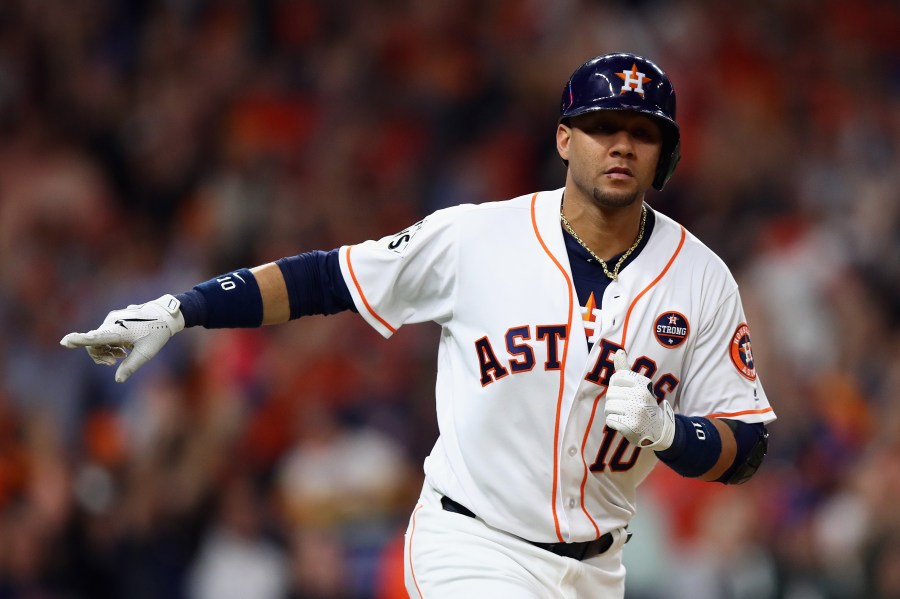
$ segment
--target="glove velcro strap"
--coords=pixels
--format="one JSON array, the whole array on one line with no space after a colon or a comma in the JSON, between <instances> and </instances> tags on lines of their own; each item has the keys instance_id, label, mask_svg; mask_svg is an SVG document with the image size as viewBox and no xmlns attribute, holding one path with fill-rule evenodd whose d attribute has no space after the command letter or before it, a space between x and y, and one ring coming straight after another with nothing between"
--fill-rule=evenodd
<instances>
[{"instance_id":1,"label":"glove velcro strap","mask_svg":"<svg viewBox=\"0 0 900 599\"><path fill-rule=\"evenodd\" d=\"M183 317L180 310L181 302L174 296L170 294L166 294L150 303L160 307L164 312L163 318L173 335L183 330L185 325Z\"/></svg>"},{"instance_id":2,"label":"glove velcro strap","mask_svg":"<svg viewBox=\"0 0 900 599\"><path fill-rule=\"evenodd\" d=\"M676 432L674 411L668 401L663 400L660 404L661 414L660 414L663 419L663 427L659 439L652 443L646 445L642 445L642 448L650 449L656 451L662 451L672 446Z\"/></svg>"}]
</instances>

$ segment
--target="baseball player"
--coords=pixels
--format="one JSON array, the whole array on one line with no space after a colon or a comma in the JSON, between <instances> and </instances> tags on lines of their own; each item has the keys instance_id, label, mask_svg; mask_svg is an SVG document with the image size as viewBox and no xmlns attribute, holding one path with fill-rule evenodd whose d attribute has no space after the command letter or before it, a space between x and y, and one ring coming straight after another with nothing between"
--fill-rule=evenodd
<instances>
[{"instance_id":1,"label":"baseball player","mask_svg":"<svg viewBox=\"0 0 900 599\"><path fill-rule=\"evenodd\" d=\"M623 597L625 573L621 554L635 510L636 488L659 461L685 476L733 485L747 481L759 468L767 449L766 424L776 418L758 377L738 288L725 263L684 228L644 201L649 188L662 189L680 158L675 92L666 74L653 62L632 54L609 54L587 61L572 74L563 91L555 144L568 169L564 187L503 201L441 209L394 235L325 252L313 252L222 275L181 294L111 312L97 330L64 336L64 347L85 347L98 364L119 364L115 380L123 382L184 327L257 327L315 314L354 310L386 338L406 323L433 321L441 325L436 392L439 436L424 466L425 482L406 534L405 566L407 590L412 598L480 598Z\"/></svg>"}]
</instances>

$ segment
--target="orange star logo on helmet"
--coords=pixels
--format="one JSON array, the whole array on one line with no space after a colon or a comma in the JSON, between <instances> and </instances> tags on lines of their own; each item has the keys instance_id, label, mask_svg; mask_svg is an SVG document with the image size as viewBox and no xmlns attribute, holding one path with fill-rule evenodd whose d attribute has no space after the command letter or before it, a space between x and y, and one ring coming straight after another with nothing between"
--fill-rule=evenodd
<instances>
[{"instance_id":1,"label":"orange star logo on helmet","mask_svg":"<svg viewBox=\"0 0 900 599\"><path fill-rule=\"evenodd\" d=\"M643 99L644 95L643 84L651 81L651 78L646 77L644 73L638 71L635 63L630 71L624 70L620 73L615 73L619 78L623 79L624 83L621 89L620 94L630 91L638 93Z\"/></svg>"}]
</instances>

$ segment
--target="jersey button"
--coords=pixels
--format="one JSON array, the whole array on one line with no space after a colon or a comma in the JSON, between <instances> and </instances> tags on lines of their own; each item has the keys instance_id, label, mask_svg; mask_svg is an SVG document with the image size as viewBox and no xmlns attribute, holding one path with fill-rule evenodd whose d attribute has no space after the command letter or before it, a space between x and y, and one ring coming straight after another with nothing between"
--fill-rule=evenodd
<instances>
[{"instance_id":1,"label":"jersey button","mask_svg":"<svg viewBox=\"0 0 900 599\"><path fill-rule=\"evenodd\" d=\"M576 500L574 498L570 498L569 503L568 501L569 508L574 508L576 504Z\"/></svg>"},{"instance_id":2,"label":"jersey button","mask_svg":"<svg viewBox=\"0 0 900 599\"><path fill-rule=\"evenodd\" d=\"M577 453L577 449L575 446L571 446L568 450L569 457L570 456L575 456Z\"/></svg>"}]
</instances>

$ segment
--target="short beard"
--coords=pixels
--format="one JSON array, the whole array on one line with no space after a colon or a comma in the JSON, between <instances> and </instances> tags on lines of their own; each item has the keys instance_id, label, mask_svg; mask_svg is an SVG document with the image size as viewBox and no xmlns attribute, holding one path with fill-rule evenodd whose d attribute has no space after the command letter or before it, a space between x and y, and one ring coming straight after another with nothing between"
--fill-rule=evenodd
<instances>
[{"instance_id":1,"label":"short beard","mask_svg":"<svg viewBox=\"0 0 900 599\"><path fill-rule=\"evenodd\" d=\"M623 193L613 193L602 191L595 187L592 194L595 204L600 207L605 208L624 208L632 205L643 195L639 192L627 194Z\"/></svg>"}]
</instances>

